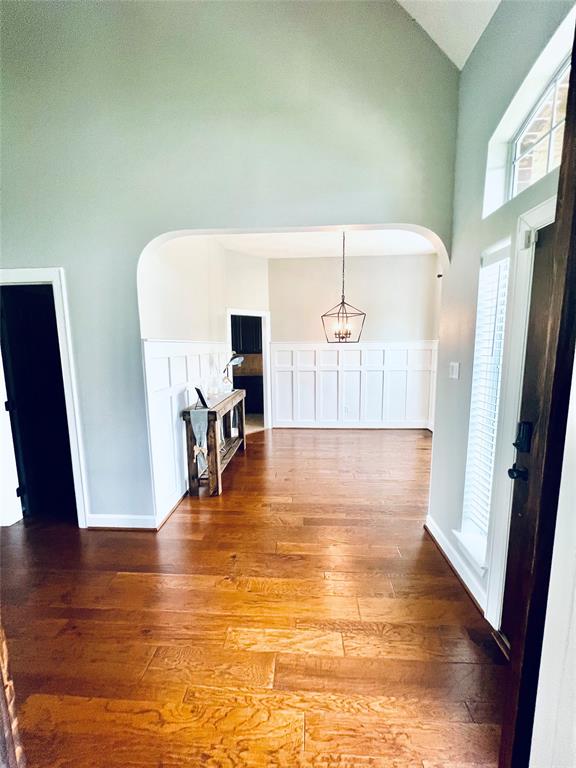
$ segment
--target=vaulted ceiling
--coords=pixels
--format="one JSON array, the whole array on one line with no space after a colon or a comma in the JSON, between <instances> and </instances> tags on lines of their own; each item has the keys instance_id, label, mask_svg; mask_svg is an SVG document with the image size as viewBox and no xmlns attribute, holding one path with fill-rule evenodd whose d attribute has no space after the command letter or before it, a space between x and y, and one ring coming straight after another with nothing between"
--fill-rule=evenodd
<instances>
[{"instance_id":1,"label":"vaulted ceiling","mask_svg":"<svg viewBox=\"0 0 576 768\"><path fill-rule=\"evenodd\" d=\"M462 69L472 51L502 0L397 0L404 8L458 67Z\"/></svg>"}]
</instances>

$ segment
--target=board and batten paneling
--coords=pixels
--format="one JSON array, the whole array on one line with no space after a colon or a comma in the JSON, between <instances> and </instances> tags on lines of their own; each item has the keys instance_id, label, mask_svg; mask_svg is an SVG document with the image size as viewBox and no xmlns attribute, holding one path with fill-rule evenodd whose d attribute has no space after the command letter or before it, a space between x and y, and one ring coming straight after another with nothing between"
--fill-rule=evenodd
<instances>
[{"instance_id":1,"label":"board and batten paneling","mask_svg":"<svg viewBox=\"0 0 576 768\"><path fill-rule=\"evenodd\" d=\"M152 475L156 526L160 525L187 490L187 467L184 423L181 417L182 410L197 399L194 387L198 386L206 392L218 381L222 379L221 372L226 362L226 345L222 343L151 340L143 340L143 354L150 455Z\"/></svg>"},{"instance_id":2,"label":"board and batten paneling","mask_svg":"<svg viewBox=\"0 0 576 768\"><path fill-rule=\"evenodd\" d=\"M273 427L312 427L433 428L437 356L437 342L433 340L404 343L362 343L353 346L344 344L272 343L272 377Z\"/></svg>"}]
</instances>

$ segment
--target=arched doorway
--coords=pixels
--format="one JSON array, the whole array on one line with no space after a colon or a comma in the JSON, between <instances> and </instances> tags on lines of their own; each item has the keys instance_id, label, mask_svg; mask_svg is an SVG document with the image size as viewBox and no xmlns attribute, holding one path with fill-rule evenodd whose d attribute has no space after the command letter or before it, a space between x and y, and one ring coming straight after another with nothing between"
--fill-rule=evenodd
<instances>
[{"instance_id":1,"label":"arched doorway","mask_svg":"<svg viewBox=\"0 0 576 768\"><path fill-rule=\"evenodd\" d=\"M230 316L236 313L262 317L265 426L341 428L432 427L434 414L437 324L439 312L441 276L450 262L445 246L435 233L420 226L391 224L280 229L251 232L182 230L163 234L146 245L138 264L138 296L156 521L159 526L186 491L184 436L180 413L195 397L195 385L215 393L231 350ZM354 351L326 348L319 316L339 298L341 231L347 231L348 276L358 304L369 302L367 333ZM415 294L411 307L408 293Z\"/></svg>"}]
</instances>

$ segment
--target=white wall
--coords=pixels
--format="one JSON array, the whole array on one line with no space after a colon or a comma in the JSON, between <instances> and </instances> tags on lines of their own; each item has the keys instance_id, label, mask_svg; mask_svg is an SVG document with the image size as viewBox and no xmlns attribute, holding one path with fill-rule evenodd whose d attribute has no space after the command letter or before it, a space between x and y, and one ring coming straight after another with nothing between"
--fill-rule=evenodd
<instances>
[{"instance_id":1,"label":"white wall","mask_svg":"<svg viewBox=\"0 0 576 768\"><path fill-rule=\"evenodd\" d=\"M141 338L208 341L218 341L220 334L218 310L222 302L222 255L214 240L200 237L191 242L192 238L172 239L162 247L141 259L138 268L138 295Z\"/></svg>"},{"instance_id":2,"label":"white wall","mask_svg":"<svg viewBox=\"0 0 576 768\"><path fill-rule=\"evenodd\" d=\"M574 768L576 761L576 365L573 378L559 502L547 612L535 716L530 768Z\"/></svg>"},{"instance_id":3,"label":"white wall","mask_svg":"<svg viewBox=\"0 0 576 768\"><path fill-rule=\"evenodd\" d=\"M267 310L269 305L268 270L269 262L265 259L228 250L224 250L224 267L225 277L224 284L225 288L224 301L226 308L242 310Z\"/></svg>"},{"instance_id":4,"label":"white wall","mask_svg":"<svg viewBox=\"0 0 576 768\"><path fill-rule=\"evenodd\" d=\"M156 250L151 250L141 259L138 270L138 293L141 337L151 339L182 340L223 342L227 339L226 308L263 310L268 308L268 269L266 260L230 251L222 248L215 237L187 236L170 240Z\"/></svg>"},{"instance_id":5,"label":"white wall","mask_svg":"<svg viewBox=\"0 0 576 768\"><path fill-rule=\"evenodd\" d=\"M271 309L272 341L320 342L324 339L320 315L339 301L340 293L341 262L339 258L311 258L267 259L231 251L222 247L215 236L185 236L170 240L141 259L138 271L138 295L142 338L205 341L222 341L226 339L226 308L262 310ZM407 342L437 339L441 280L436 277L439 270L437 254L421 255L353 257L347 260L346 298L367 313L362 341Z\"/></svg>"},{"instance_id":6,"label":"white wall","mask_svg":"<svg viewBox=\"0 0 576 768\"><path fill-rule=\"evenodd\" d=\"M350 257L346 263L346 300L367 313L362 340L368 342L405 342L437 339L438 330L439 300L441 281L436 276L438 272L437 258L433 255ZM339 302L341 291L341 258L293 258L269 260L270 303L273 342L320 342L325 340L320 315Z\"/></svg>"}]
</instances>

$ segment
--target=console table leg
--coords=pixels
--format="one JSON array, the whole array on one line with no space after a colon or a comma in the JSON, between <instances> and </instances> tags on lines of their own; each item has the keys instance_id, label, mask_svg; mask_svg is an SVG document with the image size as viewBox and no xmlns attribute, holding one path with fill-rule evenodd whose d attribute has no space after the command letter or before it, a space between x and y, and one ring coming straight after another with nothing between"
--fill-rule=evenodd
<instances>
[{"instance_id":1,"label":"console table leg","mask_svg":"<svg viewBox=\"0 0 576 768\"><path fill-rule=\"evenodd\" d=\"M236 406L237 410L238 418L238 436L241 440L240 446L240 450L245 451L246 449L246 440L245 417L245 402L243 398Z\"/></svg>"},{"instance_id":2,"label":"console table leg","mask_svg":"<svg viewBox=\"0 0 576 768\"><path fill-rule=\"evenodd\" d=\"M208 464L208 473L209 495L219 495L222 493L221 472L220 439L220 426L218 418L214 417L210 413L208 419L207 442L208 454L207 458Z\"/></svg>"},{"instance_id":3,"label":"console table leg","mask_svg":"<svg viewBox=\"0 0 576 768\"><path fill-rule=\"evenodd\" d=\"M190 421L186 421L186 432L188 467L188 491L189 495L199 495L199 487L198 464L195 458L195 451L196 441L193 429Z\"/></svg>"}]
</instances>

